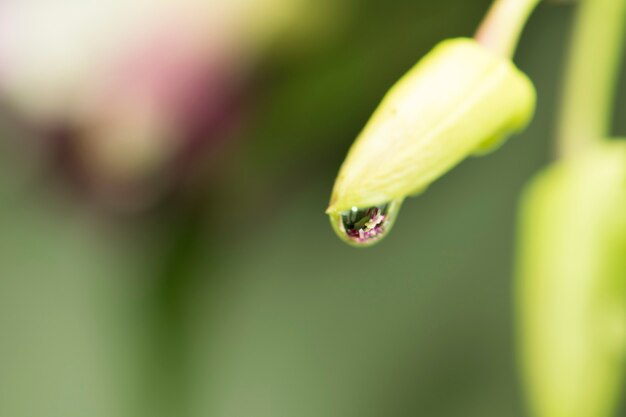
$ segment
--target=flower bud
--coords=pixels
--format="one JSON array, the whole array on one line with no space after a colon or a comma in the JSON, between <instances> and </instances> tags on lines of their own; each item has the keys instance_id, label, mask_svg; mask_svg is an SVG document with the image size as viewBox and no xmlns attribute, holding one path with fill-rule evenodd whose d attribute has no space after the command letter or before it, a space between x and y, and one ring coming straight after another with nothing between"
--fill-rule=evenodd
<instances>
[{"instance_id":1,"label":"flower bud","mask_svg":"<svg viewBox=\"0 0 626 417\"><path fill-rule=\"evenodd\" d=\"M522 359L531 406L536 417L608 417L614 414L622 379L626 337L626 143L615 142L600 145L586 154L556 164L534 180L524 196L521 219L521 235L518 290L518 298Z\"/></svg>"},{"instance_id":2,"label":"flower bud","mask_svg":"<svg viewBox=\"0 0 626 417\"><path fill-rule=\"evenodd\" d=\"M418 193L470 154L479 154L495 148L509 133L522 129L529 121L534 111L535 93L532 83L510 60L497 55L471 39L460 38L443 41L429 53L389 91L350 150L337 178L327 213L336 214L356 207L360 208L377 206Z\"/></svg>"}]
</instances>

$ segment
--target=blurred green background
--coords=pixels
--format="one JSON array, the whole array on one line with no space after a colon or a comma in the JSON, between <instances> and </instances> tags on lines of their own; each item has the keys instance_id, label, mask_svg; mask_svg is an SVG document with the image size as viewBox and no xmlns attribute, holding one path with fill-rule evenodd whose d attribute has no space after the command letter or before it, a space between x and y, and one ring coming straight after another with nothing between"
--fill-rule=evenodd
<instances>
[{"instance_id":1,"label":"blurred green background","mask_svg":"<svg viewBox=\"0 0 626 417\"><path fill-rule=\"evenodd\" d=\"M245 128L222 163L225 167L207 181L176 191L149 213L106 214L86 204L54 180L36 152L23 145L29 133L5 110L0 118L0 417L130 417L153 416L260 417L366 417L370 416L513 417L526 415L516 367L512 277L517 197L527 180L551 158L554 118L573 5L549 2L538 7L523 36L515 61L535 82L539 97L536 117L529 128L490 156L469 159L420 196L405 203L394 230L382 243L365 251L348 247L333 234L324 212L338 167L351 143L388 88L440 39L471 35L490 3L484 0L356 0L344 7L337 30L311 38L307 48L273 48L260 64ZM617 115L626 112L626 84L622 81ZM626 133L626 119L617 116L617 133Z\"/></svg>"}]
</instances>

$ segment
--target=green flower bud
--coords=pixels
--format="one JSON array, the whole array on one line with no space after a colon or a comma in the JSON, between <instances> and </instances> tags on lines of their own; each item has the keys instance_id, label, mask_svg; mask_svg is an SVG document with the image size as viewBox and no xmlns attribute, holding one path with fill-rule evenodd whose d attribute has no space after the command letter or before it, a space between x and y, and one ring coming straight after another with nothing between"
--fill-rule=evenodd
<instances>
[{"instance_id":1,"label":"green flower bud","mask_svg":"<svg viewBox=\"0 0 626 417\"><path fill-rule=\"evenodd\" d=\"M381 235L373 229L359 230L361 237L346 236L349 228L345 220L348 211L362 211L394 202L396 206L407 196L417 194L469 155L484 153L498 146L509 134L525 127L534 112L535 92L531 81L508 59L498 55L471 39L460 38L443 41L429 53L389 91L350 150L337 178L327 212L339 235L352 244L370 243L371 239L363 238L371 233L378 239Z\"/></svg>"},{"instance_id":2,"label":"green flower bud","mask_svg":"<svg viewBox=\"0 0 626 417\"><path fill-rule=\"evenodd\" d=\"M556 164L534 180L525 195L522 208L518 295L522 359L531 406L536 417L610 417L615 410L622 379L626 337L626 143L610 142L591 149L587 153Z\"/></svg>"}]
</instances>

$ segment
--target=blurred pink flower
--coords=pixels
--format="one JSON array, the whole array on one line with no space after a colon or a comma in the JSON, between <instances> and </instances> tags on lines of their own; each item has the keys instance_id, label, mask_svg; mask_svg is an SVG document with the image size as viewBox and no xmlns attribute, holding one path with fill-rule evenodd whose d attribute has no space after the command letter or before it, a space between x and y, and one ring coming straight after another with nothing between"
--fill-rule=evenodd
<instances>
[{"instance_id":1,"label":"blurred pink flower","mask_svg":"<svg viewBox=\"0 0 626 417\"><path fill-rule=\"evenodd\" d=\"M210 149L222 141L237 119L240 108L238 103L255 59L266 43L298 16L307 0L232 0L227 2L208 0L112 0L105 2L74 0L43 2L35 0L4 0L0 5L0 98L32 125L60 140L51 142L56 152L62 154L62 165L91 190L105 199L115 198L142 200L167 184L189 155L193 155L203 146Z\"/></svg>"}]
</instances>

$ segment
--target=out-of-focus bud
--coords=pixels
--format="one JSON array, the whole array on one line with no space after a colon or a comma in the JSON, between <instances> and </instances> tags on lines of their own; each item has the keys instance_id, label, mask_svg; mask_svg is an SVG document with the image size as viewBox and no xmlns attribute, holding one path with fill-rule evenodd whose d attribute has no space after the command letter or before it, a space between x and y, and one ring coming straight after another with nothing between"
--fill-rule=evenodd
<instances>
[{"instance_id":1,"label":"out-of-focus bud","mask_svg":"<svg viewBox=\"0 0 626 417\"><path fill-rule=\"evenodd\" d=\"M394 213L404 198L422 192L427 186L471 154L482 154L498 146L509 134L525 127L534 113L535 91L530 80L508 59L498 55L471 39L461 38L443 41L429 53L390 90L350 150L337 178L327 212L331 217L331 223L341 238L352 244L365 245L378 241L391 226Z\"/></svg>"},{"instance_id":2,"label":"out-of-focus bud","mask_svg":"<svg viewBox=\"0 0 626 417\"><path fill-rule=\"evenodd\" d=\"M524 196L521 219L521 238L518 277L518 303L521 337L521 352L528 394L534 417L610 417L614 413L621 385L626 344L626 144L615 141L593 148L584 155L577 155L550 168L533 181Z\"/></svg>"}]
</instances>

